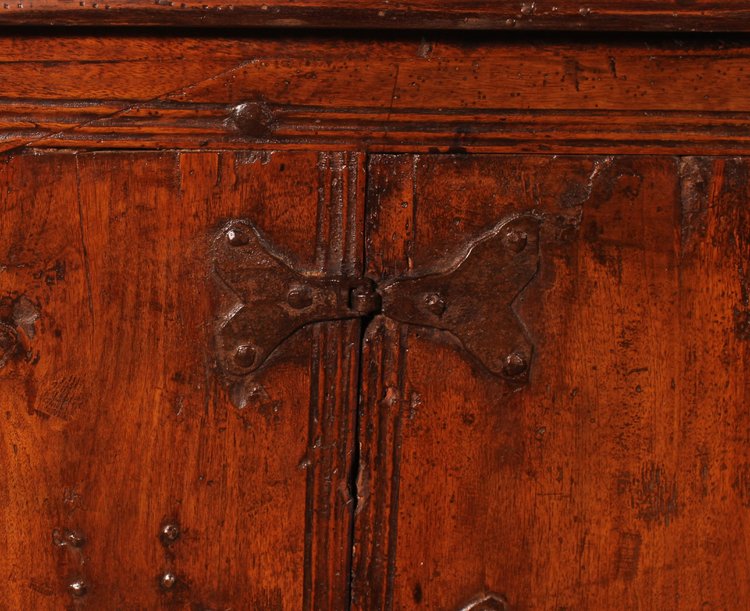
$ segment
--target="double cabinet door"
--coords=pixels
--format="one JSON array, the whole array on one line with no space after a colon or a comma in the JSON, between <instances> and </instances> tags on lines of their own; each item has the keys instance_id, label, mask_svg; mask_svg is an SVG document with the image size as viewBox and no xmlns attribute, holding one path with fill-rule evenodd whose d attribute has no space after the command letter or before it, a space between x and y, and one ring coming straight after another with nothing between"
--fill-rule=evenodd
<instances>
[{"instance_id":1,"label":"double cabinet door","mask_svg":"<svg viewBox=\"0 0 750 611\"><path fill-rule=\"evenodd\" d=\"M747 398L750 221L747 160L721 157L426 154L299 151L46 152L5 156L0 167L0 401L3 419L0 467L1 608L189 609L737 609L750 601L746 532L737 526L750 505L750 454Z\"/></svg>"}]
</instances>

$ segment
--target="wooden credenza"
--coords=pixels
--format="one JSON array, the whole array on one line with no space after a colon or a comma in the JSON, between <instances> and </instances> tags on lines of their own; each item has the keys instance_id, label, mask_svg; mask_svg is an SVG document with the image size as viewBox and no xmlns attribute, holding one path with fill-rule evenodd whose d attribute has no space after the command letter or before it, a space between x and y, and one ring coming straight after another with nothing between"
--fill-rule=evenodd
<instances>
[{"instance_id":1,"label":"wooden credenza","mask_svg":"<svg viewBox=\"0 0 750 611\"><path fill-rule=\"evenodd\" d=\"M750 609L750 277L750 37L750 11L745 0L538 2L329 1L73 2L6 3L0 17L0 610L56 609L601 611Z\"/></svg>"}]
</instances>

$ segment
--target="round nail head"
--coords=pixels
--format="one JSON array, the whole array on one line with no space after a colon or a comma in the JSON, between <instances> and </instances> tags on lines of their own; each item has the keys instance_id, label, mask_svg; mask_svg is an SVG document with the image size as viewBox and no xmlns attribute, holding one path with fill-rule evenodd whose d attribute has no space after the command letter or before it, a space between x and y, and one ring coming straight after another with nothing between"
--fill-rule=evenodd
<instances>
[{"instance_id":1,"label":"round nail head","mask_svg":"<svg viewBox=\"0 0 750 611\"><path fill-rule=\"evenodd\" d=\"M73 596L78 597L82 596L86 593L87 589L86 583L82 579L77 579L69 584L69 590Z\"/></svg>"},{"instance_id":2,"label":"round nail head","mask_svg":"<svg viewBox=\"0 0 750 611\"><path fill-rule=\"evenodd\" d=\"M180 535L180 530L178 525L170 523L163 526L161 531L161 535L164 540L170 542L177 540Z\"/></svg>"},{"instance_id":3,"label":"round nail head","mask_svg":"<svg viewBox=\"0 0 750 611\"><path fill-rule=\"evenodd\" d=\"M256 350L252 346L244 344L238 347L235 352L234 359L236 364L243 368L248 368L252 367L256 359Z\"/></svg>"},{"instance_id":4,"label":"round nail head","mask_svg":"<svg viewBox=\"0 0 750 611\"><path fill-rule=\"evenodd\" d=\"M272 110L263 102L257 101L240 104L232 111L232 118L236 127L243 135L251 137L262 137L268 134L272 129L274 121L274 116Z\"/></svg>"},{"instance_id":5,"label":"round nail head","mask_svg":"<svg viewBox=\"0 0 750 611\"><path fill-rule=\"evenodd\" d=\"M528 240L528 236L526 232L520 230L512 229L506 233L506 243L511 250L517 253L522 251L526 247Z\"/></svg>"},{"instance_id":6,"label":"round nail head","mask_svg":"<svg viewBox=\"0 0 750 611\"><path fill-rule=\"evenodd\" d=\"M229 244L236 247L245 245L249 243L250 237L247 229L240 226L233 226L226 231L226 237Z\"/></svg>"},{"instance_id":7,"label":"round nail head","mask_svg":"<svg viewBox=\"0 0 750 611\"><path fill-rule=\"evenodd\" d=\"M167 589L171 589L175 584L177 580L175 575L170 572L165 572L160 578L160 584L162 588Z\"/></svg>"},{"instance_id":8,"label":"round nail head","mask_svg":"<svg viewBox=\"0 0 750 611\"><path fill-rule=\"evenodd\" d=\"M75 531L68 531L65 535L65 542L69 545L73 547L79 548L84 544L84 540L83 536L79 533Z\"/></svg>"},{"instance_id":9,"label":"round nail head","mask_svg":"<svg viewBox=\"0 0 750 611\"><path fill-rule=\"evenodd\" d=\"M516 352L514 352L505 357L502 370L503 374L508 377L516 377L522 374L526 371L528 366L526 358L522 355Z\"/></svg>"},{"instance_id":10,"label":"round nail head","mask_svg":"<svg viewBox=\"0 0 750 611\"><path fill-rule=\"evenodd\" d=\"M441 316L444 312L446 308L446 304L445 301L441 295L437 293L429 293L424 298L424 303L427 310L431 313L437 316Z\"/></svg>"}]
</instances>

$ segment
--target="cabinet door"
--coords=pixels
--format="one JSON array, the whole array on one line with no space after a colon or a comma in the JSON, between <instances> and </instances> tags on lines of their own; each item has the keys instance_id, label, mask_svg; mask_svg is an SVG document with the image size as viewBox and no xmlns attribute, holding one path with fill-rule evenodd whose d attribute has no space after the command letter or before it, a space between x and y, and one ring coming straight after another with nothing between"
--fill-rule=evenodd
<instances>
[{"instance_id":1,"label":"cabinet door","mask_svg":"<svg viewBox=\"0 0 750 611\"><path fill-rule=\"evenodd\" d=\"M1 161L0 288L0 399L3 421L0 449L0 534L0 607L10 609L61 609L75 600L95 609L207 608L216 609L344 608L348 594L351 500L348 491L351 463L359 341L358 321L324 323L301 329L272 354L273 365L230 385L215 359L216 312L231 311L242 299L218 281L211 269L211 248L228 219L249 219L301 273L334 274L361 266L364 169L358 154L278 153L59 153L8 155Z\"/></svg>"},{"instance_id":2,"label":"cabinet door","mask_svg":"<svg viewBox=\"0 0 750 611\"><path fill-rule=\"evenodd\" d=\"M530 213L540 220L538 272L511 305L533 348L526 382L514 385L488 372L446 332L376 317L365 336L353 593L357 609L738 609L750 606L749 537L743 525L750 501L750 415L748 408L750 257L750 163L737 158L438 155L375 155L369 165L367 240L368 273L378 280L423 272L452 259L463 246L514 214ZM488 291L472 295L478 307L509 306ZM491 338L503 330L487 326Z\"/></svg>"}]
</instances>

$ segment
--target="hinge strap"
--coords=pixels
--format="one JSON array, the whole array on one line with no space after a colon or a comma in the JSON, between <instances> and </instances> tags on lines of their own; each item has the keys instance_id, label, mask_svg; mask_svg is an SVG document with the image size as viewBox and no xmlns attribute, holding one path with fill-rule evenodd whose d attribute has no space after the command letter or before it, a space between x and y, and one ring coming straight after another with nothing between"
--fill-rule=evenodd
<instances>
[{"instance_id":1,"label":"hinge strap","mask_svg":"<svg viewBox=\"0 0 750 611\"><path fill-rule=\"evenodd\" d=\"M433 269L413 276L385 281L378 287L372 279L310 275L296 271L290 261L271 247L252 223L246 220L233 220L218 233L213 246L214 274L225 288L217 336L217 346L224 369L231 375L245 375L258 369L283 341L302 327L311 323L362 317L380 313L399 322L439 329L450 334L490 372L517 381L527 375L533 347L511 304L536 273L539 255L539 219L529 214L507 219L468 245L452 259L438 262Z\"/></svg>"}]
</instances>

